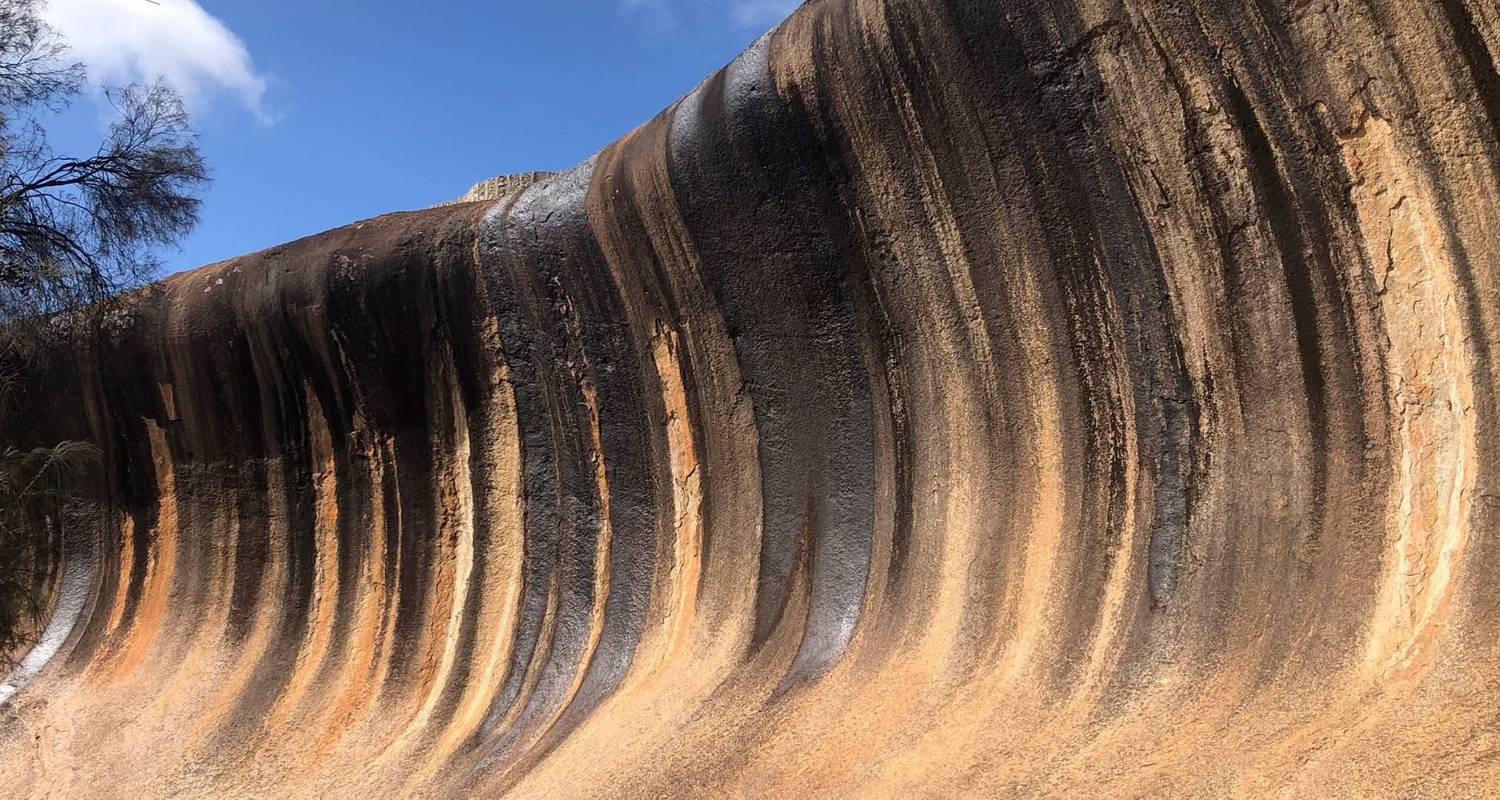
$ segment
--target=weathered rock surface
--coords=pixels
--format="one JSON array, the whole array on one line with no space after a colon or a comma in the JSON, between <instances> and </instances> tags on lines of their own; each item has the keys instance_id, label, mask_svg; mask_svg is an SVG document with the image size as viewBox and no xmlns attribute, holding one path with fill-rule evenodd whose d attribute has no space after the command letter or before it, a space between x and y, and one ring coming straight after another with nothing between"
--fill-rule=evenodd
<instances>
[{"instance_id":1,"label":"weathered rock surface","mask_svg":"<svg viewBox=\"0 0 1500 800\"><path fill-rule=\"evenodd\" d=\"M87 436L106 449L91 522L70 529L72 575L89 593L56 656L9 702L0 757L0 794L71 796L729 796L1475 796L1500 787L1500 499L1494 352L1500 347L1500 9L1490 0L924 0L816 0L664 113L585 163L501 199L380 218L177 276L139 303L115 341L40 373L55 398L32 431L39 442Z\"/></svg>"},{"instance_id":2,"label":"weathered rock surface","mask_svg":"<svg viewBox=\"0 0 1500 800\"><path fill-rule=\"evenodd\" d=\"M530 172L495 176L478 182L458 198L437 204L443 206L486 200L499 200L542 180L553 177L555 173L534 171Z\"/></svg>"}]
</instances>

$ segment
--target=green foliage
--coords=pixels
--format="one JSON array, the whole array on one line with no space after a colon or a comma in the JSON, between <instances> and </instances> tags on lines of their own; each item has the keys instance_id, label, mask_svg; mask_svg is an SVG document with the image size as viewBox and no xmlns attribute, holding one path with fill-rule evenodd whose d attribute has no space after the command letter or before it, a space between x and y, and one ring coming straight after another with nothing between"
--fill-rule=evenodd
<instances>
[{"instance_id":1,"label":"green foliage","mask_svg":"<svg viewBox=\"0 0 1500 800\"><path fill-rule=\"evenodd\" d=\"M97 460L100 451L86 442L64 442L54 446L23 450L8 448L0 453L0 668L8 669L35 639L43 624L46 584L52 572L51 558L58 532L57 519L68 494L69 478Z\"/></svg>"},{"instance_id":2,"label":"green foliage","mask_svg":"<svg viewBox=\"0 0 1500 800\"><path fill-rule=\"evenodd\" d=\"M162 84L106 88L105 96L116 112L101 145L92 153L76 156L57 155L50 147L43 122L86 88L84 66L67 62L65 43L37 17L39 0L0 0L0 321L95 305L156 275L155 253L161 246L174 244L197 224L200 201L196 195L209 179L179 94Z\"/></svg>"},{"instance_id":3,"label":"green foliage","mask_svg":"<svg viewBox=\"0 0 1500 800\"><path fill-rule=\"evenodd\" d=\"M178 242L198 223L198 193L208 176L179 94L162 85L118 87L104 91L116 114L96 151L76 156L60 155L51 149L43 123L87 88L84 65L69 62L65 41L38 16L42 0L0 0L0 444L45 441L43 419L26 419L13 409L45 407L47 387L34 379L40 354L61 351L58 342L92 336L112 317L110 300L156 276L155 251ZM39 631L48 588L55 577L70 478L98 454L87 443L67 442L48 447L0 450L0 667L17 655Z\"/></svg>"}]
</instances>

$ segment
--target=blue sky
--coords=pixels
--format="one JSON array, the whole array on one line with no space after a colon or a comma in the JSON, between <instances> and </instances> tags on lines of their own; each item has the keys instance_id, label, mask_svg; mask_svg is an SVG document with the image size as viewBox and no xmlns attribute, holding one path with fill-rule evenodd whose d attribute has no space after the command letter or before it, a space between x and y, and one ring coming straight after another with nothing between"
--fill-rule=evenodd
<instances>
[{"instance_id":1,"label":"blue sky","mask_svg":"<svg viewBox=\"0 0 1500 800\"><path fill-rule=\"evenodd\" d=\"M393 210L418 208L462 193L472 182L495 174L569 167L655 114L789 13L799 0L508 0L444 2L373 0L52 0L47 14L97 81L111 84L162 77L185 93L214 182L204 196L202 224L180 249L161 253L167 273L208 263ZM107 117L95 100L87 97L47 124L58 150L68 152L97 143Z\"/></svg>"}]
</instances>

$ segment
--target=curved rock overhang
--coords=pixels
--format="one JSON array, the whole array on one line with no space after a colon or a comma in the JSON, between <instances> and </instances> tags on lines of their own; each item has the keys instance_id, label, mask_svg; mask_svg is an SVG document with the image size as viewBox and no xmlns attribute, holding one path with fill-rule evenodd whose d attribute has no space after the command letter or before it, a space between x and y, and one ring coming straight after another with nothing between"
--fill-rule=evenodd
<instances>
[{"instance_id":1,"label":"curved rock overhang","mask_svg":"<svg viewBox=\"0 0 1500 800\"><path fill-rule=\"evenodd\" d=\"M1478 794L1500 785L1497 669L1495 360L1500 256L1500 10L1485 0L1345 0L1341 3L815 0L672 107L578 167L493 201L386 216L173 277L133 302L108 342L77 351L36 376L48 405L33 415L36 443L87 437L105 452L89 512L67 533L91 584L66 643L7 708L0 794L242 796L284 795L755 796L1047 794Z\"/></svg>"}]
</instances>

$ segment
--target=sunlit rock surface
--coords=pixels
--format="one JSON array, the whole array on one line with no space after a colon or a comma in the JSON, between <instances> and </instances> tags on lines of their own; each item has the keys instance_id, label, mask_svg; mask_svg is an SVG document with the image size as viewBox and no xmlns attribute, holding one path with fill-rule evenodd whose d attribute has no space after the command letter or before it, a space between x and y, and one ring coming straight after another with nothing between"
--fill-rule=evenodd
<instances>
[{"instance_id":1,"label":"sunlit rock surface","mask_svg":"<svg viewBox=\"0 0 1500 800\"><path fill-rule=\"evenodd\" d=\"M110 343L60 356L33 378L49 391L24 444L88 437L104 448L103 468L68 529L72 583L89 587L55 652L9 700L0 723L0 795L61 797L474 796L558 797L1475 796L1500 787L1500 566L1496 359L1500 338L1500 8L1488 0L1129 0L815 0L680 102L576 168L491 200L379 218L171 278L135 306Z\"/></svg>"}]
</instances>

